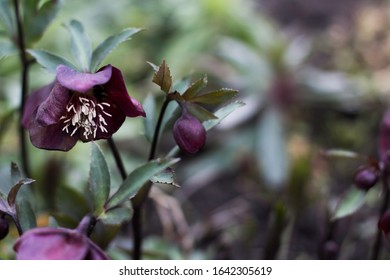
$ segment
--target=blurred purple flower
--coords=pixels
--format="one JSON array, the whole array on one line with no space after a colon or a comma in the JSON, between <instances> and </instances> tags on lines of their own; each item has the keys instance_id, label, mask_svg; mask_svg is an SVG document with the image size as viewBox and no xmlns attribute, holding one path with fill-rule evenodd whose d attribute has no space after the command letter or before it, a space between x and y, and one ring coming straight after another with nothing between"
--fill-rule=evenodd
<instances>
[{"instance_id":1,"label":"blurred purple flower","mask_svg":"<svg viewBox=\"0 0 390 280\"><path fill-rule=\"evenodd\" d=\"M107 255L93 242L87 237L86 232L88 228L90 217L85 217L76 229L56 228L36 228L26 231L15 243L14 248L17 260L84 260L104 260L108 259Z\"/></svg>"},{"instance_id":2,"label":"blurred purple flower","mask_svg":"<svg viewBox=\"0 0 390 280\"><path fill-rule=\"evenodd\" d=\"M31 141L34 146L43 149L69 151L79 139L84 142L110 138L122 125L126 117L145 116L145 112L138 101L128 95L121 71L113 66L109 65L103 67L95 73L82 73L63 65L59 65L56 70L57 74L54 82L33 92L27 100L23 116L22 123L29 131Z\"/></svg>"},{"instance_id":3,"label":"blurred purple flower","mask_svg":"<svg viewBox=\"0 0 390 280\"><path fill-rule=\"evenodd\" d=\"M182 115L175 123L173 128L173 132L174 138L176 142L180 149L190 154L194 154L198 152L205 144L206 138L206 133L205 129L200 121L196 118L192 116L188 113L186 109L184 109Z\"/></svg>"},{"instance_id":4,"label":"blurred purple flower","mask_svg":"<svg viewBox=\"0 0 390 280\"><path fill-rule=\"evenodd\" d=\"M379 141L379 151L380 159L384 162L388 162L390 158L390 153L389 155L390 147L390 109L388 109L386 113L384 115L380 126Z\"/></svg>"}]
</instances>

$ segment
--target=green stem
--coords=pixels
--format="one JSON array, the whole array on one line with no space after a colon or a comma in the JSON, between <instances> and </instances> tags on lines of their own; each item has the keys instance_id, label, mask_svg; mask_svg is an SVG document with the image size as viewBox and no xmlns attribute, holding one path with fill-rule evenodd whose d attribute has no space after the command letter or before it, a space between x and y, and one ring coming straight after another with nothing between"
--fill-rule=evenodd
<instances>
[{"instance_id":1,"label":"green stem","mask_svg":"<svg viewBox=\"0 0 390 280\"><path fill-rule=\"evenodd\" d=\"M26 135L25 130L21 122L26 101L28 90L28 74L29 70L30 62L27 57L26 51L26 47L24 37L24 31L20 14L19 2L18 0L14 0L13 3L14 4L15 16L17 27L17 43L19 50L19 57L22 68L21 81L21 102L20 109L19 136L19 142L21 150L21 155L22 167L26 176L26 177L30 177L29 159L26 141Z\"/></svg>"},{"instance_id":2,"label":"green stem","mask_svg":"<svg viewBox=\"0 0 390 280\"><path fill-rule=\"evenodd\" d=\"M388 173L386 170L383 176L383 192L384 190L383 197L382 205L379 213L379 217L380 219L385 212L387 210L390 198L389 185L388 179L389 179ZM373 244L372 250L371 257L372 260L376 260L379 258L382 246L382 233L380 229L378 227L375 240Z\"/></svg>"},{"instance_id":3,"label":"green stem","mask_svg":"<svg viewBox=\"0 0 390 280\"><path fill-rule=\"evenodd\" d=\"M143 224L142 215L143 209L143 205L148 195L152 185L149 181L137 194L132 200L134 209L134 212L132 220L133 236L134 245L133 252L133 259L138 260L142 258L142 247L143 239L142 232ZM149 155L148 162L154 159L156 155L158 141L162 123L166 110L170 101L172 100L168 94L162 106L161 110L155 129L151 147Z\"/></svg>"}]
</instances>

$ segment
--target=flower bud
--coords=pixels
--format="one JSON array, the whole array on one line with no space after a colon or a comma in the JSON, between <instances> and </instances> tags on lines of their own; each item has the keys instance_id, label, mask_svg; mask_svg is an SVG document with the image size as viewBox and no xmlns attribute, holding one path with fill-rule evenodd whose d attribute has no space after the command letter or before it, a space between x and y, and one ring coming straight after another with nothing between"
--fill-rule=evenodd
<instances>
[{"instance_id":1,"label":"flower bud","mask_svg":"<svg viewBox=\"0 0 390 280\"><path fill-rule=\"evenodd\" d=\"M182 115L175 123L173 128L173 132L174 138L178 146L184 151L190 154L194 154L198 152L204 145L206 140L206 133L205 129L200 121L196 118L184 111Z\"/></svg>"},{"instance_id":2,"label":"flower bud","mask_svg":"<svg viewBox=\"0 0 390 280\"><path fill-rule=\"evenodd\" d=\"M361 166L356 172L353 180L357 188L368 191L371 188L378 182L379 178L379 173L378 169L373 166Z\"/></svg>"},{"instance_id":3,"label":"flower bud","mask_svg":"<svg viewBox=\"0 0 390 280\"><path fill-rule=\"evenodd\" d=\"M378 227L384 234L387 239L390 239L390 210L387 210L381 217L378 223Z\"/></svg>"},{"instance_id":4,"label":"flower bud","mask_svg":"<svg viewBox=\"0 0 390 280\"><path fill-rule=\"evenodd\" d=\"M0 240L4 239L8 234L9 230L9 225L6 219L5 221L5 218L1 217L0 217Z\"/></svg>"}]
</instances>

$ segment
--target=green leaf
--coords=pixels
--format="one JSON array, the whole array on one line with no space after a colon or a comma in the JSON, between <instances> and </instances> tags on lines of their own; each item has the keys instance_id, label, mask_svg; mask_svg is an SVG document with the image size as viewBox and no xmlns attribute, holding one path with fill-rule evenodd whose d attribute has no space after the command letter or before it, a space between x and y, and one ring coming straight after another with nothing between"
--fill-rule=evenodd
<instances>
[{"instance_id":1,"label":"green leaf","mask_svg":"<svg viewBox=\"0 0 390 280\"><path fill-rule=\"evenodd\" d=\"M347 150L339 149L330 149L322 152L323 155L327 157L345 158L348 159L357 159L362 157L361 155L355 152Z\"/></svg>"},{"instance_id":2,"label":"green leaf","mask_svg":"<svg viewBox=\"0 0 390 280\"><path fill-rule=\"evenodd\" d=\"M0 60L4 58L8 57L12 55L17 54L17 50L15 46L11 41L7 40L0 40Z\"/></svg>"},{"instance_id":3,"label":"green leaf","mask_svg":"<svg viewBox=\"0 0 390 280\"><path fill-rule=\"evenodd\" d=\"M214 114L217 118L218 119L212 119L205 122L203 124L206 130L209 130L217 125L225 118L237 109L240 108L245 105L243 102L239 101L235 101L235 102L228 104L217 110Z\"/></svg>"},{"instance_id":4,"label":"green leaf","mask_svg":"<svg viewBox=\"0 0 390 280\"><path fill-rule=\"evenodd\" d=\"M96 72L97 69L100 64L111 51L115 48L121 43L125 41L130 39L133 35L143 30L144 29L136 28L128 28L115 35L109 37L105 40L93 51L92 56L90 68L92 72Z\"/></svg>"},{"instance_id":5,"label":"green leaf","mask_svg":"<svg viewBox=\"0 0 390 280\"><path fill-rule=\"evenodd\" d=\"M18 183L22 178L22 176L19 168L17 164L13 162L11 162L11 183L14 185Z\"/></svg>"},{"instance_id":6,"label":"green leaf","mask_svg":"<svg viewBox=\"0 0 390 280\"><path fill-rule=\"evenodd\" d=\"M360 190L355 187L351 187L343 197L336 207L331 218L333 220L335 220L340 219L353 214L358 210L364 205L367 192Z\"/></svg>"},{"instance_id":7,"label":"green leaf","mask_svg":"<svg viewBox=\"0 0 390 280\"><path fill-rule=\"evenodd\" d=\"M143 107L147 116L148 117L143 119L145 135L146 138L151 142L152 140L157 120L156 113L156 101L154 96L150 94L148 94L144 100L143 103Z\"/></svg>"},{"instance_id":8,"label":"green leaf","mask_svg":"<svg viewBox=\"0 0 390 280\"><path fill-rule=\"evenodd\" d=\"M210 92L200 95L196 96L190 100L193 102L205 104L216 105L221 104L230 100L235 96L237 95L238 91L236 90L223 88L215 91Z\"/></svg>"},{"instance_id":9,"label":"green leaf","mask_svg":"<svg viewBox=\"0 0 390 280\"><path fill-rule=\"evenodd\" d=\"M176 175L174 170L172 168L168 168L166 169L152 177L151 180L154 183L170 185L177 187L180 187L177 183Z\"/></svg>"},{"instance_id":10,"label":"green leaf","mask_svg":"<svg viewBox=\"0 0 390 280\"><path fill-rule=\"evenodd\" d=\"M8 204L6 196L1 192L0 193L0 211L2 212L11 214L12 212L12 208L11 210Z\"/></svg>"},{"instance_id":11,"label":"green leaf","mask_svg":"<svg viewBox=\"0 0 390 280\"><path fill-rule=\"evenodd\" d=\"M190 100L196 96L199 92L201 90L207 85L207 77L206 74L203 78L198 80L191 85L183 94L183 98L186 100Z\"/></svg>"},{"instance_id":12,"label":"green leaf","mask_svg":"<svg viewBox=\"0 0 390 280\"><path fill-rule=\"evenodd\" d=\"M67 26L69 31L71 35L71 48L72 54L74 58L79 64L80 68L85 72L90 72L90 67L92 55L92 47L89 39L85 32L82 24L78 21L72 20L68 26Z\"/></svg>"},{"instance_id":13,"label":"green leaf","mask_svg":"<svg viewBox=\"0 0 390 280\"><path fill-rule=\"evenodd\" d=\"M35 214L32 208L31 204L29 200L25 198L21 198L23 199L18 199L16 205L16 212L18 220L24 232L28 230L36 227L36 219Z\"/></svg>"},{"instance_id":14,"label":"green leaf","mask_svg":"<svg viewBox=\"0 0 390 280\"><path fill-rule=\"evenodd\" d=\"M286 181L289 173L289 159L288 157L284 133L284 127L282 121L282 117L279 111L274 108L269 108L264 113L259 120L257 126L257 134L256 147L257 159L261 173L266 183L273 188L281 188Z\"/></svg>"},{"instance_id":15,"label":"green leaf","mask_svg":"<svg viewBox=\"0 0 390 280\"><path fill-rule=\"evenodd\" d=\"M71 68L76 69L76 67L70 62L66 59L60 56L44 50L35 50L29 49L31 50L26 51L35 58L39 64L45 68L50 72L55 73L56 71L57 66L61 64L67 66Z\"/></svg>"},{"instance_id":16,"label":"green leaf","mask_svg":"<svg viewBox=\"0 0 390 280\"><path fill-rule=\"evenodd\" d=\"M57 190L55 196L55 204L58 211L56 214L56 216L62 215L61 216L71 220L76 223L78 221L84 216L91 211L90 207L85 195L74 189L68 186L60 186Z\"/></svg>"},{"instance_id":17,"label":"green leaf","mask_svg":"<svg viewBox=\"0 0 390 280\"><path fill-rule=\"evenodd\" d=\"M152 82L153 82L159 86L160 86L161 90L168 94L170 91L172 84L172 77L170 71L170 70L165 61L164 59L162 63L158 68L158 71L156 71L153 77Z\"/></svg>"},{"instance_id":18,"label":"green leaf","mask_svg":"<svg viewBox=\"0 0 390 280\"><path fill-rule=\"evenodd\" d=\"M188 111L195 117L202 122L207 121L213 119L217 119L217 117L212 113L206 109L194 103L186 103Z\"/></svg>"},{"instance_id":19,"label":"green leaf","mask_svg":"<svg viewBox=\"0 0 390 280\"><path fill-rule=\"evenodd\" d=\"M12 36L12 35L16 34L16 31L14 11L11 6L12 4L10 0L0 0L0 20L3 24L7 31L8 35Z\"/></svg>"},{"instance_id":20,"label":"green leaf","mask_svg":"<svg viewBox=\"0 0 390 280\"><path fill-rule=\"evenodd\" d=\"M23 185L31 184L32 183L36 181L34 180L29 178L25 178L18 181L11 189L7 197L7 200L10 207L14 207L16 201L17 195L20 189Z\"/></svg>"},{"instance_id":21,"label":"green leaf","mask_svg":"<svg viewBox=\"0 0 390 280\"><path fill-rule=\"evenodd\" d=\"M25 30L29 30L25 34L26 45L28 46L40 39L49 25L57 15L62 5L63 0L52 0L46 1L40 8L40 3L43 1L29 0L24 6L24 26Z\"/></svg>"},{"instance_id":22,"label":"green leaf","mask_svg":"<svg viewBox=\"0 0 390 280\"><path fill-rule=\"evenodd\" d=\"M108 166L104 156L98 145L93 142L92 147L89 178L89 188L92 198L94 212L97 216L104 210L103 208L108 198L110 190L110 176Z\"/></svg>"},{"instance_id":23,"label":"green leaf","mask_svg":"<svg viewBox=\"0 0 390 280\"><path fill-rule=\"evenodd\" d=\"M129 175L124 181L119 188L107 202L105 208L107 209L112 208L117 206L123 202L135 196L140 189L156 174L162 171L172 165L178 162L178 159L157 159L149 162L137 168L132 172Z\"/></svg>"},{"instance_id":24,"label":"green leaf","mask_svg":"<svg viewBox=\"0 0 390 280\"><path fill-rule=\"evenodd\" d=\"M133 215L133 209L129 200L128 202L129 205L123 205L109 209L101 214L98 219L104 223L106 225L120 225L125 222L130 221Z\"/></svg>"}]
</instances>

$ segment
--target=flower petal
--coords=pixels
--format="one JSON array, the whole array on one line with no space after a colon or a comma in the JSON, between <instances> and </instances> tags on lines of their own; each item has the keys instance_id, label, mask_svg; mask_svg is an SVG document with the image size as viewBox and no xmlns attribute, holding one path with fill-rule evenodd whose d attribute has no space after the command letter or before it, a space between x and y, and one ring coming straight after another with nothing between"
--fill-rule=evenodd
<instances>
[{"instance_id":1,"label":"flower petal","mask_svg":"<svg viewBox=\"0 0 390 280\"><path fill-rule=\"evenodd\" d=\"M16 257L19 260L75 260L84 259L88 251L89 244L84 240L83 236L76 232L64 229L44 228L36 228L26 232L19 238L15 244L14 249L17 253Z\"/></svg>"},{"instance_id":2,"label":"flower petal","mask_svg":"<svg viewBox=\"0 0 390 280\"><path fill-rule=\"evenodd\" d=\"M33 145L38 148L49 150L54 150L67 151L71 149L77 142L77 138L71 136L61 129L63 129L63 124L56 124L47 126L43 126L39 124L37 120L36 121L33 113L33 119L30 123L29 128L30 139Z\"/></svg>"},{"instance_id":3,"label":"flower petal","mask_svg":"<svg viewBox=\"0 0 390 280\"><path fill-rule=\"evenodd\" d=\"M106 123L105 127L107 131L104 131L99 127L97 131L95 139L97 140L100 139L107 139L111 137L122 125L125 120L126 117L124 113L118 108L117 104L113 103L111 99L107 100L106 99L106 103L110 104L110 107L105 106L104 109L104 113L101 114L102 118L104 118L104 122ZM109 114L110 116L106 115Z\"/></svg>"},{"instance_id":4,"label":"flower petal","mask_svg":"<svg viewBox=\"0 0 390 280\"><path fill-rule=\"evenodd\" d=\"M63 116L66 110L66 107L68 103L70 98L70 94L69 90L62 86L60 83L56 82L52 90L49 95L42 103L37 109L36 118L41 125L46 126L58 123L59 119Z\"/></svg>"},{"instance_id":5,"label":"flower petal","mask_svg":"<svg viewBox=\"0 0 390 280\"><path fill-rule=\"evenodd\" d=\"M112 74L111 78L107 83L103 85L104 90L123 112L128 117L146 116L145 112L141 104L135 99L129 96L127 91L121 71L117 68L112 66Z\"/></svg>"},{"instance_id":6,"label":"flower petal","mask_svg":"<svg viewBox=\"0 0 390 280\"><path fill-rule=\"evenodd\" d=\"M70 90L78 92L85 93L92 88L97 85L101 85L105 83L110 80L111 76L112 68L111 70L111 65L106 66L99 71L95 73L81 73L75 70L64 65L59 65L56 70L58 80L61 85Z\"/></svg>"},{"instance_id":7,"label":"flower petal","mask_svg":"<svg viewBox=\"0 0 390 280\"><path fill-rule=\"evenodd\" d=\"M49 95L54 86L54 82L33 91L27 98L23 114L22 123L25 128L27 128L31 119L31 117L33 113L36 109Z\"/></svg>"},{"instance_id":8,"label":"flower petal","mask_svg":"<svg viewBox=\"0 0 390 280\"><path fill-rule=\"evenodd\" d=\"M91 260L108 260L108 256L104 253L104 251L99 248L96 244L89 239L88 238L89 247L89 251L86 256L86 259Z\"/></svg>"}]
</instances>

